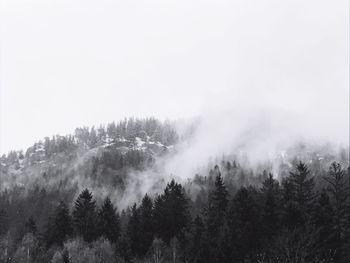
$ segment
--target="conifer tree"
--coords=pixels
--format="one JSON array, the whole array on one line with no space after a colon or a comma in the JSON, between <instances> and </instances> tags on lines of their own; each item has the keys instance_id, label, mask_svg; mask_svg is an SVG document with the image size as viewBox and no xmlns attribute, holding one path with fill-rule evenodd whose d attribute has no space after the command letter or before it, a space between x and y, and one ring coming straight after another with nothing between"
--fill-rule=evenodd
<instances>
[{"instance_id":1,"label":"conifer tree","mask_svg":"<svg viewBox=\"0 0 350 263\"><path fill-rule=\"evenodd\" d=\"M193 222L192 230L190 234L189 260L189 262L208 262L209 258L208 252L209 250L209 244L207 235L206 235L204 222L200 216L196 216L196 217Z\"/></svg>"},{"instance_id":2,"label":"conifer tree","mask_svg":"<svg viewBox=\"0 0 350 263\"><path fill-rule=\"evenodd\" d=\"M140 250L139 240L141 228L140 227L140 218L139 211L137 207L135 202L131 209L131 213L127 227L127 236L130 249L132 254L139 257L140 253L141 255Z\"/></svg>"},{"instance_id":3,"label":"conifer tree","mask_svg":"<svg viewBox=\"0 0 350 263\"><path fill-rule=\"evenodd\" d=\"M314 210L312 216L312 221L314 225L316 230L315 235L315 242L317 246L317 253L320 258L325 258L331 249L332 253L338 248L334 242L333 223L333 216L334 212L331 205L329 196L326 191L322 191L315 204Z\"/></svg>"},{"instance_id":4,"label":"conifer tree","mask_svg":"<svg viewBox=\"0 0 350 263\"><path fill-rule=\"evenodd\" d=\"M248 258L252 261L256 254L261 244L259 239L261 236L261 224L259 208L257 203L253 197L252 189L248 189L243 186L236 194L233 199L230 206L230 210L228 215L228 219L231 236L232 243L233 247L232 250L235 258L238 262L242 262Z\"/></svg>"},{"instance_id":5,"label":"conifer tree","mask_svg":"<svg viewBox=\"0 0 350 263\"><path fill-rule=\"evenodd\" d=\"M299 225L302 226L306 223L310 216L311 208L316 196L314 192L314 187L315 185L313 176L310 179L309 175L310 171L304 162L300 162L296 167L295 171L290 172L289 182L290 181L292 187L293 199L300 214L298 221Z\"/></svg>"},{"instance_id":6,"label":"conifer tree","mask_svg":"<svg viewBox=\"0 0 350 263\"><path fill-rule=\"evenodd\" d=\"M77 235L82 236L85 241L90 242L95 240L97 236L96 221L97 218L96 213L95 200L94 202L92 194L88 189L84 189L75 202L73 213L73 217L74 227Z\"/></svg>"},{"instance_id":7,"label":"conifer tree","mask_svg":"<svg viewBox=\"0 0 350 263\"><path fill-rule=\"evenodd\" d=\"M210 194L208 200L208 208L206 212L207 216L206 222L207 224L208 238L210 242L209 246L211 251L210 256L212 262L217 262L221 253L219 245L220 245L220 239L222 239L224 234L225 216L228 203L228 193L220 172L217 166L215 168L216 174L214 189Z\"/></svg>"},{"instance_id":8,"label":"conifer tree","mask_svg":"<svg viewBox=\"0 0 350 263\"><path fill-rule=\"evenodd\" d=\"M282 213L282 217L281 219L283 223L283 225L290 229L294 229L298 224L299 226L300 216L301 218L300 210L294 200L293 185L290 180L289 178L284 178L282 181Z\"/></svg>"},{"instance_id":9,"label":"conifer tree","mask_svg":"<svg viewBox=\"0 0 350 263\"><path fill-rule=\"evenodd\" d=\"M140 224L141 230L139 239L140 247L140 255L143 256L145 255L151 246L153 241L154 235L153 213L153 203L151 198L146 194L142 200L142 201L141 205L139 209L140 213Z\"/></svg>"},{"instance_id":10,"label":"conifer tree","mask_svg":"<svg viewBox=\"0 0 350 263\"><path fill-rule=\"evenodd\" d=\"M218 172L218 174L215 179L215 187L211 194L210 193L209 199L208 220L212 221L213 225L213 231L216 231L215 226L222 225L225 215L228 203L228 193L222 177L220 172Z\"/></svg>"},{"instance_id":11,"label":"conifer tree","mask_svg":"<svg viewBox=\"0 0 350 263\"><path fill-rule=\"evenodd\" d=\"M332 197L334 206L335 218L335 230L339 236L344 230L344 226L346 223L347 201L349 194L347 191L347 184L346 179L345 172L339 163L333 162L329 168L328 176L323 178L330 184L327 189Z\"/></svg>"},{"instance_id":12,"label":"conifer tree","mask_svg":"<svg viewBox=\"0 0 350 263\"><path fill-rule=\"evenodd\" d=\"M106 237L111 243L115 243L117 240L120 234L120 220L119 215L113 205L109 197L107 197L98 213L99 221L99 234Z\"/></svg>"},{"instance_id":13,"label":"conifer tree","mask_svg":"<svg viewBox=\"0 0 350 263\"><path fill-rule=\"evenodd\" d=\"M184 189L181 184L177 184L173 179L166 187L163 194L156 199L155 204L155 228L159 237L161 237L165 243L169 244L170 240L181 233L181 231L188 227L190 222L189 205Z\"/></svg>"},{"instance_id":14,"label":"conifer tree","mask_svg":"<svg viewBox=\"0 0 350 263\"><path fill-rule=\"evenodd\" d=\"M57 244L62 245L67 238L71 236L73 231L72 222L71 216L70 216L68 207L66 205L63 201L61 201L56 209L54 216L53 223L53 235Z\"/></svg>"},{"instance_id":15,"label":"conifer tree","mask_svg":"<svg viewBox=\"0 0 350 263\"><path fill-rule=\"evenodd\" d=\"M261 189L263 197L263 202L262 221L264 229L264 234L266 238L270 240L278 230L279 224L279 185L278 181L274 179L272 174L270 172L268 176L264 181Z\"/></svg>"},{"instance_id":16,"label":"conifer tree","mask_svg":"<svg viewBox=\"0 0 350 263\"><path fill-rule=\"evenodd\" d=\"M342 243L346 242L346 236L350 218L348 217L349 211L348 212L349 207L348 205L349 200L348 183L346 180L346 174L339 163L333 162L329 168L328 176L324 177L324 178L329 184L327 189L330 194L332 198L334 211L334 230L337 242L339 247L340 247ZM338 257L341 257L341 254L345 252L344 249L339 249Z\"/></svg>"}]
</instances>

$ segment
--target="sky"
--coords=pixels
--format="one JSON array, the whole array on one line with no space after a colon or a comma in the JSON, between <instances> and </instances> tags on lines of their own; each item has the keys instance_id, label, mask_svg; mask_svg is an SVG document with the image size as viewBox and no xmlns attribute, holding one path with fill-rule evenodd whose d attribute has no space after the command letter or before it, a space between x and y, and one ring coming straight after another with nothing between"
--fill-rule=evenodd
<instances>
[{"instance_id":1,"label":"sky","mask_svg":"<svg viewBox=\"0 0 350 263\"><path fill-rule=\"evenodd\" d=\"M143 117L154 116L163 119L180 119L201 116L210 122L225 113L225 122L234 122L235 118L246 118L248 123L256 121L256 112L264 112L267 119L278 111L278 118L272 117L275 122L294 116L304 120L299 132L317 135L343 143L348 143L349 125L349 0L343 0L214 0L130 0L126 1L118 0L0 0L0 154L13 149L24 149L45 136L73 133L76 127L104 124L129 116Z\"/></svg>"}]
</instances>

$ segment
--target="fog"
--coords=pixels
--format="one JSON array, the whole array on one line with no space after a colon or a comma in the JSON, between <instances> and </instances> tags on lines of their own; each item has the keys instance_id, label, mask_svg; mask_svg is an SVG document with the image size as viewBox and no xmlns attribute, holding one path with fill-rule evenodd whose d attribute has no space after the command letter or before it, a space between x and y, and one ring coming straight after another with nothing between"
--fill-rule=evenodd
<instances>
[{"instance_id":1,"label":"fog","mask_svg":"<svg viewBox=\"0 0 350 263\"><path fill-rule=\"evenodd\" d=\"M96 1L43 1L3 0L1 4L0 133L0 152L5 153L12 149L24 149L45 136L72 133L76 127L110 122L128 116L153 116L163 119L186 119L198 116L203 120L198 130L198 136L185 154L205 159L209 153L218 153L238 144L237 138L249 137L249 148L258 143L286 141L299 136L348 144L349 124L349 1L314 0L310 1L255 1L251 0L221 1ZM253 151L255 155L261 155L264 149L263 144Z\"/></svg>"}]
</instances>

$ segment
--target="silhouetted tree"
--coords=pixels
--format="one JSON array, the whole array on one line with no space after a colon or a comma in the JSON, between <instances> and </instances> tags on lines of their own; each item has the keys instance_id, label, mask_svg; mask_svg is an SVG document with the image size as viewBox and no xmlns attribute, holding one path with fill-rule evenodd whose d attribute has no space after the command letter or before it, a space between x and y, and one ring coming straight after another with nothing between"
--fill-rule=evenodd
<instances>
[{"instance_id":1,"label":"silhouetted tree","mask_svg":"<svg viewBox=\"0 0 350 263\"><path fill-rule=\"evenodd\" d=\"M330 251L333 253L337 250L337 244L334 243L334 238L335 236L333 230L333 217L334 213L332 208L328 194L324 191L322 191L317 200L315 204L314 210L312 216L312 221L315 227L315 242L317 246L317 254L320 259L325 259L328 255Z\"/></svg>"},{"instance_id":2,"label":"silhouetted tree","mask_svg":"<svg viewBox=\"0 0 350 263\"><path fill-rule=\"evenodd\" d=\"M346 179L346 174L339 163L333 162L329 168L328 176L324 177L324 178L329 184L327 188L331 196L334 209L334 228L336 240L339 248L338 251L337 258L341 257L341 254L345 252L340 248L342 243L344 243L346 237L346 233L347 227L349 223L348 211L349 207L348 205L349 193L348 185Z\"/></svg>"},{"instance_id":3,"label":"silhouetted tree","mask_svg":"<svg viewBox=\"0 0 350 263\"><path fill-rule=\"evenodd\" d=\"M141 204L139 208L140 218L140 227L141 229L139 238L140 248L140 255L143 256L147 253L152 244L154 236L153 210L153 203L151 198L146 194L142 200Z\"/></svg>"},{"instance_id":4,"label":"silhouetted tree","mask_svg":"<svg viewBox=\"0 0 350 263\"><path fill-rule=\"evenodd\" d=\"M119 215L111 202L110 198L107 197L98 213L99 221L99 234L106 237L111 243L115 243L117 240L119 236L120 232L120 222Z\"/></svg>"},{"instance_id":5,"label":"silhouetted tree","mask_svg":"<svg viewBox=\"0 0 350 263\"><path fill-rule=\"evenodd\" d=\"M268 177L264 180L262 188L261 188L263 200L262 221L263 226L264 230L264 236L270 241L277 232L278 232L279 228L279 220L280 208L279 210L280 199L279 182L273 178L273 174L269 173Z\"/></svg>"},{"instance_id":6,"label":"silhouetted tree","mask_svg":"<svg viewBox=\"0 0 350 263\"><path fill-rule=\"evenodd\" d=\"M208 208L206 212L207 217L206 220L208 236L210 251L210 261L215 262L222 261L219 255L222 255L222 251L220 249L220 240L222 239L225 232L224 230L225 224L225 218L228 202L228 193L225 185L222 178L218 167L216 166L214 171L217 173L215 180L214 189L210 194L208 200Z\"/></svg>"},{"instance_id":7,"label":"silhouetted tree","mask_svg":"<svg viewBox=\"0 0 350 263\"><path fill-rule=\"evenodd\" d=\"M71 217L69 213L69 209L63 201L61 201L55 211L53 221L53 237L54 237L57 244L61 245L71 236L73 232L72 221Z\"/></svg>"},{"instance_id":8,"label":"silhouetted tree","mask_svg":"<svg viewBox=\"0 0 350 263\"><path fill-rule=\"evenodd\" d=\"M310 179L309 175L310 171L309 171L307 166L303 162L299 162L296 166L295 171L291 172L290 173L289 181L291 185L292 194L293 194L292 200L294 201L295 208L299 214L297 220L296 225L301 226L305 226L305 223L309 220L310 216L311 208L316 196L314 192L314 187L315 185L313 176Z\"/></svg>"},{"instance_id":9,"label":"silhouetted tree","mask_svg":"<svg viewBox=\"0 0 350 263\"><path fill-rule=\"evenodd\" d=\"M252 260L256 254L261 244L260 242L261 232L261 224L259 207L256 201L253 196L253 190L242 187L242 188L238 190L231 203L228 218L233 248L233 254L235 259L240 262L248 258Z\"/></svg>"},{"instance_id":10,"label":"silhouetted tree","mask_svg":"<svg viewBox=\"0 0 350 263\"><path fill-rule=\"evenodd\" d=\"M170 240L174 237L180 234L180 232L189 226L190 219L189 210L189 204L184 189L181 184L177 184L173 179L166 187L163 194L155 199L155 224L156 234L163 239L165 243L169 244Z\"/></svg>"},{"instance_id":11,"label":"silhouetted tree","mask_svg":"<svg viewBox=\"0 0 350 263\"><path fill-rule=\"evenodd\" d=\"M76 234L83 237L85 241L90 242L97 238L97 230L96 221L97 217L95 203L92 194L88 189L84 189L75 202L73 213L73 218L74 226Z\"/></svg>"},{"instance_id":12,"label":"silhouetted tree","mask_svg":"<svg viewBox=\"0 0 350 263\"><path fill-rule=\"evenodd\" d=\"M130 250L133 255L140 256L141 254L140 244L139 240L140 236L140 232L143 230L140 227L140 218L139 211L137 207L135 202L131 209L131 213L127 227L127 236L130 249Z\"/></svg>"}]
</instances>

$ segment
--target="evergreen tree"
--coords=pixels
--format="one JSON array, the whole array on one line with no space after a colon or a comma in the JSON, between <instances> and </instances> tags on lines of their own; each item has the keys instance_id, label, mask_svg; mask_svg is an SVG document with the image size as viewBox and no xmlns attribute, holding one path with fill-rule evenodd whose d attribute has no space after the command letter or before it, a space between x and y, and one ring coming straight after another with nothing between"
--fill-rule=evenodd
<instances>
[{"instance_id":1,"label":"evergreen tree","mask_svg":"<svg viewBox=\"0 0 350 263\"><path fill-rule=\"evenodd\" d=\"M74 227L77 235L82 236L85 241L90 242L95 240L97 236L97 232L96 219L97 218L96 213L95 200L94 202L92 194L88 189L84 189L75 202L73 213L73 217Z\"/></svg>"},{"instance_id":2,"label":"evergreen tree","mask_svg":"<svg viewBox=\"0 0 350 263\"><path fill-rule=\"evenodd\" d=\"M323 178L330 184L327 189L332 197L335 215L335 228L337 235L341 236L344 231L345 225L346 223L347 201L349 194L347 191L347 184L346 179L345 172L339 163L333 162L329 168L328 176Z\"/></svg>"},{"instance_id":3,"label":"evergreen tree","mask_svg":"<svg viewBox=\"0 0 350 263\"><path fill-rule=\"evenodd\" d=\"M293 185L290 180L289 178L284 178L282 181L282 208L283 206L282 215L282 219L283 225L290 229L294 229L299 223L301 215L300 213L300 209L298 208L297 204L294 200Z\"/></svg>"},{"instance_id":4,"label":"evergreen tree","mask_svg":"<svg viewBox=\"0 0 350 263\"><path fill-rule=\"evenodd\" d=\"M193 222L193 226L192 228L190 240L189 257L189 262L207 262L209 259L206 252L208 252L207 244L208 239L205 235L205 226L201 217L197 215Z\"/></svg>"},{"instance_id":5,"label":"evergreen tree","mask_svg":"<svg viewBox=\"0 0 350 263\"><path fill-rule=\"evenodd\" d=\"M119 215L111 202L110 198L107 197L98 213L99 221L99 229L100 235L102 235L106 237L110 242L115 243L117 240L120 234L120 220Z\"/></svg>"},{"instance_id":6,"label":"evergreen tree","mask_svg":"<svg viewBox=\"0 0 350 263\"><path fill-rule=\"evenodd\" d=\"M154 236L153 215L153 203L151 198L146 194L142 200L142 201L141 205L139 209L140 213L140 227L141 229L139 238L140 248L140 255L143 256L147 253L152 244Z\"/></svg>"},{"instance_id":7,"label":"evergreen tree","mask_svg":"<svg viewBox=\"0 0 350 263\"><path fill-rule=\"evenodd\" d=\"M210 241L209 247L211 252L210 254L210 258L212 262L220 262L220 257L218 256L222 254L220 248L220 241L224 235L225 218L228 201L228 194L220 172L217 166L215 168L216 174L214 190L210 194L208 199L207 220L206 222L207 224L208 237Z\"/></svg>"},{"instance_id":8,"label":"evergreen tree","mask_svg":"<svg viewBox=\"0 0 350 263\"><path fill-rule=\"evenodd\" d=\"M223 220L224 220L227 207L228 203L228 193L222 177L220 171L219 171L215 181L215 187L211 194L210 194L208 202L209 202L208 207L208 229L211 234L215 234L218 230L219 226L223 225ZM215 168L218 169L218 167Z\"/></svg>"},{"instance_id":9,"label":"evergreen tree","mask_svg":"<svg viewBox=\"0 0 350 263\"><path fill-rule=\"evenodd\" d=\"M131 213L127 227L127 236L130 249L132 255L137 256L137 257L141 255L140 245L139 241L141 229L140 226L140 218L139 211L137 207L135 202L131 209Z\"/></svg>"},{"instance_id":10,"label":"evergreen tree","mask_svg":"<svg viewBox=\"0 0 350 263\"><path fill-rule=\"evenodd\" d=\"M307 166L303 162L299 162L299 163L296 167L295 171L290 172L289 182L290 181L292 188L293 197L293 201L295 201L296 209L298 210L299 214L297 225L301 226L305 226L305 224L308 220L310 216L311 208L316 196L314 192L314 187L315 185L313 176L310 179L309 175L310 171L309 171Z\"/></svg>"},{"instance_id":11,"label":"evergreen tree","mask_svg":"<svg viewBox=\"0 0 350 263\"><path fill-rule=\"evenodd\" d=\"M315 242L317 246L317 253L319 258L325 258L328 256L330 249L333 253L337 248L337 244L334 244L333 221L333 215L334 213L330 201L328 194L324 191L322 191L315 204L314 211L313 210L312 220L316 230L315 235Z\"/></svg>"},{"instance_id":12,"label":"evergreen tree","mask_svg":"<svg viewBox=\"0 0 350 263\"><path fill-rule=\"evenodd\" d=\"M157 198L155 202L155 227L157 235L162 238L165 243L169 244L170 240L181 233L181 231L188 227L190 222L189 205L184 189L181 184L177 184L173 179L170 183L168 183L164 191L163 195Z\"/></svg>"},{"instance_id":13,"label":"evergreen tree","mask_svg":"<svg viewBox=\"0 0 350 263\"><path fill-rule=\"evenodd\" d=\"M339 247L345 242L346 238L347 227L349 224L348 210L349 208L348 203L349 197L349 193L347 188L348 184L346 180L346 174L339 163L333 162L329 168L328 176L324 177L324 178L329 184L327 189L329 192L332 198L334 210L334 229L337 243ZM340 248L337 257L341 257L341 254L345 252Z\"/></svg>"},{"instance_id":14,"label":"evergreen tree","mask_svg":"<svg viewBox=\"0 0 350 263\"><path fill-rule=\"evenodd\" d=\"M53 223L53 231L55 240L57 244L62 245L67 239L67 238L71 236L73 231L72 222L71 216L70 216L68 207L66 205L63 201L61 201L56 209L54 216Z\"/></svg>"},{"instance_id":15,"label":"evergreen tree","mask_svg":"<svg viewBox=\"0 0 350 263\"><path fill-rule=\"evenodd\" d=\"M253 260L255 255L256 255L261 244L259 239L261 236L261 224L259 207L255 199L254 200L252 189L248 189L243 186L236 194L233 199L230 206L230 210L228 215L228 219L231 236L231 241L233 246L232 250L234 259L238 262L242 262L246 259Z\"/></svg>"},{"instance_id":16,"label":"evergreen tree","mask_svg":"<svg viewBox=\"0 0 350 263\"><path fill-rule=\"evenodd\" d=\"M270 172L268 176L264 181L261 189L263 197L263 202L262 221L264 229L264 234L267 239L271 240L278 230L279 226L279 212L280 214L279 207L279 185L278 181L274 179L272 174Z\"/></svg>"}]
</instances>

